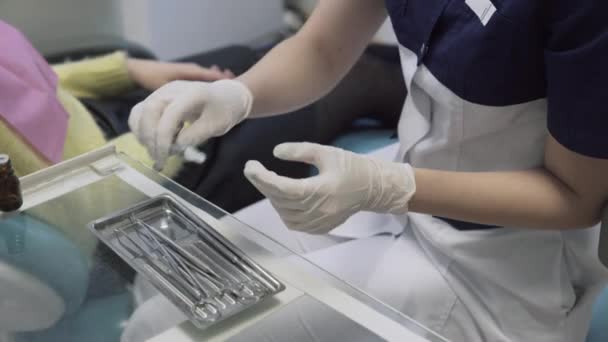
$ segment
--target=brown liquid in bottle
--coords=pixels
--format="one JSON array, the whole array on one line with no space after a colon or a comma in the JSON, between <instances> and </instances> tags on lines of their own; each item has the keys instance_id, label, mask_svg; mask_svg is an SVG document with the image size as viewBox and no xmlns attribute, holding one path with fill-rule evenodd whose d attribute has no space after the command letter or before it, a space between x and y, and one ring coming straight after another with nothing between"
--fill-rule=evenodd
<instances>
[{"instance_id":1,"label":"brown liquid in bottle","mask_svg":"<svg viewBox=\"0 0 608 342\"><path fill-rule=\"evenodd\" d=\"M18 210L23 204L22 196L20 186L20 182L18 178L15 174L9 156L4 154L0 154L0 211L9 212Z\"/></svg>"}]
</instances>

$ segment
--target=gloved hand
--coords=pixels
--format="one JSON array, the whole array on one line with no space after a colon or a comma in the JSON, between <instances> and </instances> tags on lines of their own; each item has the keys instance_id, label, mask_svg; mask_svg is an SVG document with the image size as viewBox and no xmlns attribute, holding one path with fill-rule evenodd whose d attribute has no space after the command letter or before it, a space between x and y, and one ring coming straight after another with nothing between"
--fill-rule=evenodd
<instances>
[{"instance_id":1,"label":"gloved hand","mask_svg":"<svg viewBox=\"0 0 608 342\"><path fill-rule=\"evenodd\" d=\"M146 146L151 156L156 162L155 168L161 169L169 155L183 151L186 147L198 145L213 137L221 136L247 117L250 113L253 101L253 96L247 87L240 82L233 80L222 80L211 83L187 81L173 81L163 86L153 93L145 100L134 107L129 118L129 126L140 142Z\"/></svg>"},{"instance_id":2,"label":"gloved hand","mask_svg":"<svg viewBox=\"0 0 608 342\"><path fill-rule=\"evenodd\" d=\"M278 212L285 224L291 229L314 234L324 234L346 221L350 216L359 211L371 211L384 213L403 214L408 211L408 203L415 192L415 182L413 168L407 164L388 162L360 155L337 148L308 143L286 143L277 146L273 152L276 157L284 160L308 163L316 166L319 170L319 175L304 179L293 179L280 176L266 169L258 161L250 161L246 164L244 173L254 186L267 197Z\"/></svg>"}]
</instances>

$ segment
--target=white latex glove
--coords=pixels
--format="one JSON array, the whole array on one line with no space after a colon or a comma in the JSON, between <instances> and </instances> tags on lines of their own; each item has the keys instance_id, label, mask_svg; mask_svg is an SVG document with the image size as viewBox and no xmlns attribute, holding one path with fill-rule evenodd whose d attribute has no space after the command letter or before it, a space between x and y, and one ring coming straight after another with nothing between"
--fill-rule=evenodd
<instances>
[{"instance_id":1,"label":"white latex glove","mask_svg":"<svg viewBox=\"0 0 608 342\"><path fill-rule=\"evenodd\" d=\"M415 182L413 169L410 165L379 160L332 147L308 143L287 143L276 146L274 153L276 157L284 160L308 163L316 166L319 170L319 175L304 179L293 179L280 176L266 169L258 161L250 161L246 164L244 173L254 186L267 197L278 212L285 224L291 229L314 234L324 234L346 221L350 216L359 211L371 211L383 213L404 214L408 211L408 203L415 192Z\"/></svg>"},{"instance_id":2,"label":"white latex glove","mask_svg":"<svg viewBox=\"0 0 608 342\"><path fill-rule=\"evenodd\" d=\"M253 96L247 87L240 82L233 80L222 80L211 83L190 81L173 81L163 86L153 93L145 100L134 107L129 118L129 126L141 143L145 145L156 163L155 167L160 170L170 154L183 152L186 147L198 145L213 137L221 136L247 117L250 113L253 100Z\"/></svg>"}]
</instances>

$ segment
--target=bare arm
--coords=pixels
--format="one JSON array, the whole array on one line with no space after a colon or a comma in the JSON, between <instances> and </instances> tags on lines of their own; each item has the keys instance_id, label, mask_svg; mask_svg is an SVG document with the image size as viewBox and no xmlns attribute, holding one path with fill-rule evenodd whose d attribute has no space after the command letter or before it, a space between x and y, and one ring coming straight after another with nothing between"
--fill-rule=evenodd
<instances>
[{"instance_id":1,"label":"bare arm","mask_svg":"<svg viewBox=\"0 0 608 342\"><path fill-rule=\"evenodd\" d=\"M608 160L590 158L571 151L559 144L553 137L549 137L546 144L544 168L518 172L499 172L477 173L451 172L420 169L416 170L417 192L410 203L410 210L454 219L492 225L552 229L587 228L600 221L602 208L608 203Z\"/></svg>"},{"instance_id":2,"label":"bare arm","mask_svg":"<svg viewBox=\"0 0 608 342\"><path fill-rule=\"evenodd\" d=\"M253 92L254 100L251 116L256 117L288 112L307 105L329 92L354 64L386 17L383 0L321 0L314 12L305 25L296 35L280 44L249 71L239 78Z\"/></svg>"}]
</instances>

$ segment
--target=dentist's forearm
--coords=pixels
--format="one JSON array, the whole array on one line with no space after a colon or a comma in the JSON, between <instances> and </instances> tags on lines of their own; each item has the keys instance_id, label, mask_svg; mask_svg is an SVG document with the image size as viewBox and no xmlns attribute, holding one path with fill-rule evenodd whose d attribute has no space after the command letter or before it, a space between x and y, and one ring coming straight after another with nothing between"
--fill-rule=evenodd
<instances>
[{"instance_id":1,"label":"dentist's forearm","mask_svg":"<svg viewBox=\"0 0 608 342\"><path fill-rule=\"evenodd\" d=\"M248 72L237 79L242 82L251 90L254 99L251 117L257 117L268 116L292 111L308 105L329 92L351 65L343 64L339 67L329 61L322 48L309 41L296 36L283 42L276 47Z\"/></svg>"},{"instance_id":2,"label":"dentist's forearm","mask_svg":"<svg viewBox=\"0 0 608 342\"><path fill-rule=\"evenodd\" d=\"M590 227L599 221L602 206L598 203L594 205L587 202L544 168L518 172L484 172L480 173L456 172L416 169L416 177L417 191L409 205L411 211L424 213L458 220L498 226L521 227L540 229L565 229Z\"/></svg>"},{"instance_id":3,"label":"dentist's forearm","mask_svg":"<svg viewBox=\"0 0 608 342\"><path fill-rule=\"evenodd\" d=\"M543 168L514 172L454 172L419 169L415 171L417 191L410 203L410 210L453 219L498 226L523 227L537 229L567 229L586 228L598 223L608 202L608 160L588 157L569 150L549 135L546 143L544 164Z\"/></svg>"},{"instance_id":4,"label":"dentist's forearm","mask_svg":"<svg viewBox=\"0 0 608 342\"><path fill-rule=\"evenodd\" d=\"M363 52L369 42L386 17L383 0L320 0L314 12L305 25L296 35L280 44L271 51L251 69L239 78L252 92L253 98L251 117L265 116L289 112L308 105L329 92L354 64Z\"/></svg>"}]
</instances>

